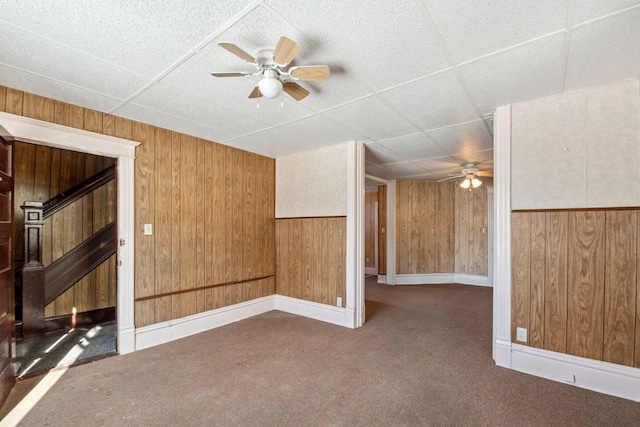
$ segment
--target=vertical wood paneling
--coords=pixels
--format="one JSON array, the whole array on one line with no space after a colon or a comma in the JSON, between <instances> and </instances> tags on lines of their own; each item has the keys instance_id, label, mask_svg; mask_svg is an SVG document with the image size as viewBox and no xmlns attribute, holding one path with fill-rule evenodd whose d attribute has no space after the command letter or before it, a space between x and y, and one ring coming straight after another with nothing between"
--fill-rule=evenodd
<instances>
[{"instance_id":1,"label":"vertical wood paneling","mask_svg":"<svg viewBox=\"0 0 640 427\"><path fill-rule=\"evenodd\" d=\"M10 113L21 114L77 128L142 142L136 152L136 205L135 296L143 299L135 302L136 326L142 326L275 293L275 277L258 280L251 279L275 274L275 160L132 121L127 119L0 87L0 107ZM107 165L102 159L90 163L76 153L56 155L51 156L51 175L58 177L59 184L50 184L51 188L67 185L91 170ZM53 239L50 252L52 258L60 255L89 231L88 223L80 226L69 223L61 215L52 219L69 239ZM88 292L76 292L72 289L51 305L70 310L77 302L78 295L86 299ZM115 217L115 213L94 212L91 218L93 229ZM70 218L88 218L87 206L80 203L64 214ZM115 184L92 197L93 202L110 202L110 195L115 196ZM95 300L101 304L105 301L104 280L99 278L96 283ZM247 282L183 292L189 289L243 279ZM153 236L144 236L142 226L145 222L153 225ZM107 293L107 299L115 304L115 285ZM168 296L155 296L176 291L182 292ZM114 274L105 281L116 283ZM115 268L115 256L108 261ZM35 188L32 181L30 192Z\"/></svg>"},{"instance_id":2,"label":"vertical wood paneling","mask_svg":"<svg viewBox=\"0 0 640 427\"><path fill-rule=\"evenodd\" d=\"M511 317L512 341L516 342L516 331L517 327L529 329L530 303L530 294L531 290L530 281L530 213L512 213L511 218L511 228L512 232L511 247L512 273L512 310Z\"/></svg>"},{"instance_id":3,"label":"vertical wood paneling","mask_svg":"<svg viewBox=\"0 0 640 427\"><path fill-rule=\"evenodd\" d=\"M155 135L156 158L155 167L156 192L155 197L155 220L153 226L155 249L155 279L154 293L159 294L166 294L172 291L172 196L172 143L171 134L168 130L157 129ZM170 321L172 312L171 307L171 296L155 299L155 322Z\"/></svg>"},{"instance_id":4,"label":"vertical wood paneling","mask_svg":"<svg viewBox=\"0 0 640 427\"><path fill-rule=\"evenodd\" d=\"M546 236L545 265L546 274L545 279L545 332L544 349L566 353L567 313L567 292L568 216L568 212L546 212Z\"/></svg>"},{"instance_id":5,"label":"vertical wood paneling","mask_svg":"<svg viewBox=\"0 0 640 427\"><path fill-rule=\"evenodd\" d=\"M396 181L396 243L396 273L403 273L408 271L407 255L410 245L408 238L409 233L408 226L407 191L408 183L405 181Z\"/></svg>"},{"instance_id":6,"label":"vertical wood paneling","mask_svg":"<svg viewBox=\"0 0 640 427\"><path fill-rule=\"evenodd\" d=\"M378 199L379 203L378 210L378 231L377 229L378 237L378 273L384 275L386 274L387 254L387 185L378 185Z\"/></svg>"},{"instance_id":7,"label":"vertical wood paneling","mask_svg":"<svg viewBox=\"0 0 640 427\"><path fill-rule=\"evenodd\" d=\"M276 220L276 249L277 265L275 286L278 294L325 304L333 305L337 304L337 297L341 297L343 306L345 302L346 282L346 218L342 217L322 218L293 218Z\"/></svg>"},{"instance_id":8,"label":"vertical wood paneling","mask_svg":"<svg viewBox=\"0 0 640 427\"><path fill-rule=\"evenodd\" d=\"M172 290L173 292L181 290L183 286L181 255L181 223L183 218L181 209L182 167L182 140L180 134L172 132L171 137L172 170L171 174L172 178L172 185L171 222L172 226L171 233L171 239L172 245L171 250ZM172 310L171 318L176 319L182 317L181 310L181 295L174 295L170 297Z\"/></svg>"},{"instance_id":9,"label":"vertical wood paneling","mask_svg":"<svg viewBox=\"0 0 640 427\"><path fill-rule=\"evenodd\" d=\"M196 139L182 134L181 153L182 171L181 184L181 228L180 232L181 240L181 248L180 253L181 265L182 289L191 289L197 287L196 278L196 208L196 189L197 179ZM196 295L192 292L180 294L181 308L181 316L188 316L196 313Z\"/></svg>"},{"instance_id":10,"label":"vertical wood paneling","mask_svg":"<svg viewBox=\"0 0 640 427\"><path fill-rule=\"evenodd\" d=\"M155 235L144 235L144 223L152 223L155 216L155 180L153 174L155 167L155 139L154 130L151 126L137 123L133 127L133 139L141 144L136 148L135 187L136 200L135 221L135 294L136 298L149 296L154 294L155 280L155 274L154 261L155 257L154 244ZM151 300L140 304L136 304L135 322L138 327L155 323L155 303Z\"/></svg>"},{"instance_id":11,"label":"vertical wood paneling","mask_svg":"<svg viewBox=\"0 0 640 427\"><path fill-rule=\"evenodd\" d=\"M531 238L530 243L531 247L530 252L530 276L531 296L529 324L530 324L529 337L529 345L533 347L542 348L544 347L545 294L546 276L545 264L546 252L546 218L544 212L536 212L530 214L530 232Z\"/></svg>"},{"instance_id":12,"label":"vertical wood paneling","mask_svg":"<svg viewBox=\"0 0 640 427\"><path fill-rule=\"evenodd\" d=\"M637 273L637 211L628 210L606 211L605 226L606 231L604 313L604 337L603 360L609 362L633 366L634 352L636 301Z\"/></svg>"},{"instance_id":13,"label":"vertical wood paneling","mask_svg":"<svg viewBox=\"0 0 640 427\"><path fill-rule=\"evenodd\" d=\"M603 211L577 211L569 213L568 293L569 302L568 309L567 338L567 353L579 356L601 360L603 352L604 288L604 237L605 215Z\"/></svg>"},{"instance_id":14,"label":"vertical wood paneling","mask_svg":"<svg viewBox=\"0 0 640 427\"><path fill-rule=\"evenodd\" d=\"M377 207L376 202L378 202L378 191L367 191L365 194L365 225L364 223L365 231L365 266L371 268L375 267L376 262L375 255L375 250L377 231L375 221L377 210L376 212Z\"/></svg>"},{"instance_id":15,"label":"vertical wood paneling","mask_svg":"<svg viewBox=\"0 0 640 427\"><path fill-rule=\"evenodd\" d=\"M640 211L636 211L636 236L637 240L636 245L636 302L635 325L635 345L634 362L633 366L640 369Z\"/></svg>"}]
</instances>

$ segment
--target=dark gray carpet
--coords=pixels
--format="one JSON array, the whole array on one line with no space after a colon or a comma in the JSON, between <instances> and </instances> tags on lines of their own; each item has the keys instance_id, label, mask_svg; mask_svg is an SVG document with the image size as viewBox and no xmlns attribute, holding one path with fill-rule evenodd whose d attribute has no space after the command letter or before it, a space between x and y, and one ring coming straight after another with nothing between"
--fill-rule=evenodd
<instances>
[{"instance_id":1,"label":"dark gray carpet","mask_svg":"<svg viewBox=\"0 0 640 427\"><path fill-rule=\"evenodd\" d=\"M438 285L391 287L369 283L367 287L367 324L362 328L351 330L279 312L272 312L191 337L124 356L114 357L69 369L20 423L24 426L205 426L418 426L638 426L640 418L640 404L496 367L491 357L491 323L492 289L458 285ZM40 377L20 381L10 397L9 407L40 381Z\"/></svg>"}]
</instances>

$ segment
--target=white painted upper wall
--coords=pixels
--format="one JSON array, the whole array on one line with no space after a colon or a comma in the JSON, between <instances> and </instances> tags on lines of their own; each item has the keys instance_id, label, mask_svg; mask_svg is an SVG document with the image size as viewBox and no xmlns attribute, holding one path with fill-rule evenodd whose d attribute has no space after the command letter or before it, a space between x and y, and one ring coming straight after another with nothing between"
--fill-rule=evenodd
<instances>
[{"instance_id":1,"label":"white painted upper wall","mask_svg":"<svg viewBox=\"0 0 640 427\"><path fill-rule=\"evenodd\" d=\"M345 143L296 154L276 159L276 218L299 217L337 216L347 216L347 144Z\"/></svg>"}]
</instances>

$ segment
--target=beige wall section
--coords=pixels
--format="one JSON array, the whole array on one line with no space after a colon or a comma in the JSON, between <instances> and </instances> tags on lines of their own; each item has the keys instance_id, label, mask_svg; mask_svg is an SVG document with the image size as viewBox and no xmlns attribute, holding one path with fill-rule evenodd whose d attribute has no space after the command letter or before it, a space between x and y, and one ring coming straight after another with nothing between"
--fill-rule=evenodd
<instances>
[{"instance_id":1,"label":"beige wall section","mask_svg":"<svg viewBox=\"0 0 640 427\"><path fill-rule=\"evenodd\" d=\"M276 218L301 217L339 216L346 216L347 212L347 147L346 143L283 157L276 160Z\"/></svg>"},{"instance_id":2,"label":"beige wall section","mask_svg":"<svg viewBox=\"0 0 640 427\"><path fill-rule=\"evenodd\" d=\"M378 231L376 227L376 220L378 196L378 191L369 191L365 193L365 263L365 267L375 268L376 264L376 239Z\"/></svg>"},{"instance_id":3,"label":"beige wall section","mask_svg":"<svg viewBox=\"0 0 640 427\"><path fill-rule=\"evenodd\" d=\"M624 207L640 206L640 186L627 184L640 181L640 84L638 79L527 102L512 106L511 190L513 210L536 209Z\"/></svg>"},{"instance_id":4,"label":"beige wall section","mask_svg":"<svg viewBox=\"0 0 640 427\"><path fill-rule=\"evenodd\" d=\"M275 160L179 133L0 86L0 110L5 112L140 142L136 150L135 171L135 322L137 327L174 319L275 293ZM153 235L144 236L145 223L153 224Z\"/></svg>"}]
</instances>

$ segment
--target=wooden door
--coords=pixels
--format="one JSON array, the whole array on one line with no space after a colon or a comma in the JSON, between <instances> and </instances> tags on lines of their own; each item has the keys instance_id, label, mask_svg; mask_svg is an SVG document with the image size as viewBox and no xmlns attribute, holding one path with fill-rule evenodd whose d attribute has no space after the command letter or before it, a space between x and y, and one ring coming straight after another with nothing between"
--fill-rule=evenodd
<instances>
[{"instance_id":1,"label":"wooden door","mask_svg":"<svg viewBox=\"0 0 640 427\"><path fill-rule=\"evenodd\" d=\"M14 309L15 305L14 296L13 247L13 144L0 136L0 406L4 403L15 381L15 377L13 369L13 356L12 351L14 335Z\"/></svg>"}]
</instances>

